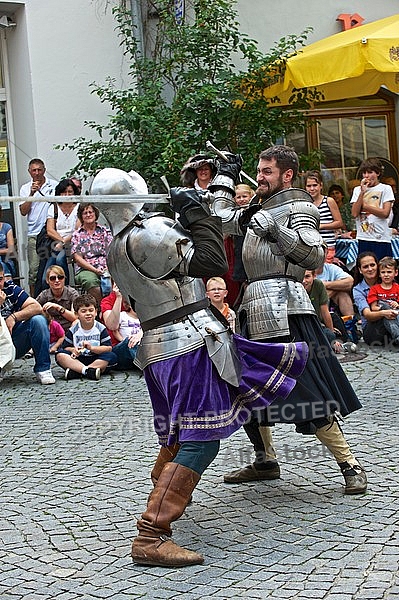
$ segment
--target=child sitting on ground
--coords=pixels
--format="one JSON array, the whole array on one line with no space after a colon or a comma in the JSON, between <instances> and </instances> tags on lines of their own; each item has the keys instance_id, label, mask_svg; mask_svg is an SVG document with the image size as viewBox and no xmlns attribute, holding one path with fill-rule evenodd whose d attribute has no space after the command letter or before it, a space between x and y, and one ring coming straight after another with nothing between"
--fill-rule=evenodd
<instances>
[{"instance_id":1,"label":"child sitting on ground","mask_svg":"<svg viewBox=\"0 0 399 600\"><path fill-rule=\"evenodd\" d=\"M105 326L96 320L97 310L97 303L95 298L88 294L80 296L73 301L73 307L78 319L65 334L65 338L61 348L56 355L56 361L65 371L65 379L69 380L84 377L88 379L98 381L105 370L117 363L117 356L113 353L109 334Z\"/></svg>"},{"instance_id":2,"label":"child sitting on ground","mask_svg":"<svg viewBox=\"0 0 399 600\"><path fill-rule=\"evenodd\" d=\"M44 311L44 315L48 321L50 337L50 346L49 350L51 354L55 354L60 348L65 338L65 334L64 330L60 324L53 317L48 311Z\"/></svg>"},{"instance_id":3,"label":"child sitting on ground","mask_svg":"<svg viewBox=\"0 0 399 600\"><path fill-rule=\"evenodd\" d=\"M394 280L398 273L397 263L393 257L383 257L378 264L379 277L381 282L371 287L369 291L367 300L372 311L378 311L386 309L398 310L398 313L395 319L383 319L384 325L391 335L395 345L399 344L399 284Z\"/></svg>"},{"instance_id":4,"label":"child sitting on ground","mask_svg":"<svg viewBox=\"0 0 399 600\"><path fill-rule=\"evenodd\" d=\"M206 284L206 294L212 305L216 307L223 315L227 320L233 332L235 332L235 321L236 317L235 313L224 300L228 293L224 279L220 277L211 277Z\"/></svg>"}]
</instances>

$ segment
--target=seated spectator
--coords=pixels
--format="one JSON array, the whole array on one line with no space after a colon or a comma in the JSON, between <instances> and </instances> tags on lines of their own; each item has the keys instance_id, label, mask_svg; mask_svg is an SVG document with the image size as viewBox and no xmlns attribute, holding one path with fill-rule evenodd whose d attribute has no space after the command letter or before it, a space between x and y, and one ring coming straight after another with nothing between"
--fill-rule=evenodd
<instances>
[{"instance_id":1,"label":"seated spectator","mask_svg":"<svg viewBox=\"0 0 399 600\"><path fill-rule=\"evenodd\" d=\"M106 279L110 282L107 267L106 258L109 245L112 240L112 235L108 227L102 226L97 223L99 216L99 212L98 208L91 204L80 203L78 211L78 218L83 225L72 234L71 245L71 252L75 265L75 281L76 285L80 286L84 292L94 296L99 306L102 298L101 285L102 279ZM111 287L107 293L110 293Z\"/></svg>"},{"instance_id":2,"label":"seated spectator","mask_svg":"<svg viewBox=\"0 0 399 600\"><path fill-rule=\"evenodd\" d=\"M320 223L319 227L320 233L327 248L326 262L331 263L335 255L335 244L337 235L340 234L344 226L342 218L338 207L335 201L330 197L322 193L323 185L322 174L318 171L308 171L305 176L305 188L312 198L314 204L318 209L320 216Z\"/></svg>"},{"instance_id":3,"label":"seated spectator","mask_svg":"<svg viewBox=\"0 0 399 600\"><path fill-rule=\"evenodd\" d=\"M50 354L55 354L60 347L65 337L65 333L62 327L48 312L44 311L44 315L47 320L49 329L50 339L49 350ZM34 357L33 351L31 348L24 356L25 359L30 359Z\"/></svg>"},{"instance_id":4,"label":"seated spectator","mask_svg":"<svg viewBox=\"0 0 399 600\"><path fill-rule=\"evenodd\" d=\"M43 385L54 384L55 380L52 374L49 349L50 338L48 326L41 307L39 303L22 289L11 281L6 281L2 265L0 265L0 311L10 332L16 352L16 358L21 358L32 348L35 360L34 369L37 380Z\"/></svg>"},{"instance_id":5,"label":"seated spectator","mask_svg":"<svg viewBox=\"0 0 399 600\"><path fill-rule=\"evenodd\" d=\"M55 354L59 349L64 341L65 335L64 329L62 327L48 312L45 312L45 316L47 320L49 329L50 339L50 343L49 348L50 354Z\"/></svg>"},{"instance_id":6,"label":"seated spectator","mask_svg":"<svg viewBox=\"0 0 399 600\"><path fill-rule=\"evenodd\" d=\"M67 286L69 283L69 276L67 258L70 252L70 245L72 234L81 224L77 216L79 204L66 201L50 204L48 211L46 224L47 232L47 236L54 241L51 246L51 255L47 259L44 271L44 276L42 285L45 289L47 270L53 265L61 266L64 270ZM63 179L56 185L55 192L55 196L74 196L79 195L79 190L71 179Z\"/></svg>"},{"instance_id":7,"label":"seated spectator","mask_svg":"<svg viewBox=\"0 0 399 600\"><path fill-rule=\"evenodd\" d=\"M78 321L67 331L61 348L56 355L56 361L65 371L65 380L79 379L84 377L90 380L98 381L102 373L109 367L114 366L117 362L117 357L112 351L112 347L110 337L105 326L96 320L97 310L96 298L88 294L80 296L74 300L73 305Z\"/></svg>"},{"instance_id":8,"label":"seated spectator","mask_svg":"<svg viewBox=\"0 0 399 600\"><path fill-rule=\"evenodd\" d=\"M16 271L15 264L12 258L16 256L15 255L14 236L12 228L10 224L4 222L0 222L0 262L3 266L3 271L6 276L16 277ZM2 209L0 206L0 221L2 217Z\"/></svg>"},{"instance_id":9,"label":"seated spectator","mask_svg":"<svg viewBox=\"0 0 399 600\"><path fill-rule=\"evenodd\" d=\"M377 283L370 288L367 300L370 306L371 311L377 312L383 310L388 310L392 309L399 315L399 284L394 280L398 273L398 269L395 259L391 257L385 257L379 261L378 266L379 279L381 280L381 283ZM390 333L395 345L399 345L399 316L394 319L386 319L385 317L383 322L385 327Z\"/></svg>"},{"instance_id":10,"label":"seated spectator","mask_svg":"<svg viewBox=\"0 0 399 600\"><path fill-rule=\"evenodd\" d=\"M364 342L370 346L377 345L388 345L391 340L391 334L385 325L387 320L395 320L397 316L396 310L392 308L376 311L372 311L368 303L368 295L371 287L378 283L378 268L376 255L373 252L367 251L360 254L357 258L355 273L355 284L353 288L353 298L361 317Z\"/></svg>"},{"instance_id":11,"label":"seated spectator","mask_svg":"<svg viewBox=\"0 0 399 600\"><path fill-rule=\"evenodd\" d=\"M344 343L348 342L348 336L346 332L344 324L338 315L332 315L329 310L329 299L326 289L321 280L317 279L315 270L306 270L303 279L302 283L308 294L317 315L322 325L323 332L336 353L345 351ZM333 317L341 321L338 328L334 326Z\"/></svg>"},{"instance_id":12,"label":"seated spectator","mask_svg":"<svg viewBox=\"0 0 399 600\"><path fill-rule=\"evenodd\" d=\"M101 300L101 310L103 322L107 328L111 338L112 350L117 357L117 364L115 368L119 370L128 370L136 367L133 362L137 352L138 346L143 334L139 320L135 312L127 301L123 297L117 285L113 283L113 292Z\"/></svg>"},{"instance_id":13,"label":"seated spectator","mask_svg":"<svg viewBox=\"0 0 399 600\"><path fill-rule=\"evenodd\" d=\"M41 292L36 299L43 308L43 310L47 312L63 327L64 331L67 331L71 325L76 319L76 315L72 307L73 301L80 295L75 288L65 285L65 273L62 267L55 265L46 270L46 281L49 287Z\"/></svg>"},{"instance_id":14,"label":"seated spectator","mask_svg":"<svg viewBox=\"0 0 399 600\"><path fill-rule=\"evenodd\" d=\"M236 315L234 311L229 307L228 303L224 302L227 295L227 288L224 279L220 277L213 277L208 280L206 286L206 296L209 298L212 305L219 310L228 322L231 329L235 333L235 323Z\"/></svg>"},{"instance_id":15,"label":"seated spectator","mask_svg":"<svg viewBox=\"0 0 399 600\"><path fill-rule=\"evenodd\" d=\"M342 317L349 316L353 316L354 310L351 293L353 282L353 277L336 264L332 264L325 262L323 266L316 270L317 279L320 279L323 283L326 289L329 299L333 301L338 307Z\"/></svg>"}]
</instances>

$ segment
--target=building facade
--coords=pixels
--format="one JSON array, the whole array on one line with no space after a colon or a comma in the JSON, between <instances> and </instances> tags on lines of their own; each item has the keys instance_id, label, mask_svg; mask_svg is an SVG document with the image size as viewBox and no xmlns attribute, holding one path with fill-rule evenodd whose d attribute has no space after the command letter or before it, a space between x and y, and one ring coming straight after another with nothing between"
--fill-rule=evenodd
<instances>
[{"instance_id":1,"label":"building facade","mask_svg":"<svg viewBox=\"0 0 399 600\"><path fill-rule=\"evenodd\" d=\"M128 69L115 27L112 8L123 0L10 0L0 0L0 196L17 195L21 184L28 180L27 166L31 157L40 157L46 162L48 176L59 180L77 161L72 152L55 150L55 146L81 136L90 137L90 130L84 127L84 121L106 122L111 109L90 92L92 82L103 84L107 77L114 78L116 88L123 88L128 82ZM326 179L345 184L355 177L356 167L365 156L378 155L397 166L398 160L398 95L382 89L372 97L360 97L316 104L310 114L315 118L307 132L284 141L294 145L298 153L306 153L313 149L322 150ZM238 0L237 5L241 30L258 41L261 50L267 51L281 38L292 34L298 35L309 27L314 28L306 40L309 44L335 34L345 29L397 14L399 0L384 0L383 4L370 0L323 0L310 0L300 3L296 0L282 0L277 4L256 0ZM20 276L26 277L26 261L23 250L23 241L26 237L26 225L17 208L3 202L3 219L13 224L19 247ZM125 4L140 23L135 34L145 40L155 23L147 0L125 0ZM174 0L177 21L189 11L191 0Z\"/></svg>"}]
</instances>

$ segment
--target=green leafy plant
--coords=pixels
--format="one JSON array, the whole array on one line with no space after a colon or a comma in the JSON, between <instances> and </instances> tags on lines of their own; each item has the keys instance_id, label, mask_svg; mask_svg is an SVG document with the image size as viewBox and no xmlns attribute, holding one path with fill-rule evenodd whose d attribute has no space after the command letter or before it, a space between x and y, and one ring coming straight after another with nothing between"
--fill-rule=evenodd
<instances>
[{"instance_id":1,"label":"green leafy plant","mask_svg":"<svg viewBox=\"0 0 399 600\"><path fill-rule=\"evenodd\" d=\"M324 159L324 153L319 149L312 149L307 153L303 153L299 154L299 171L303 173L310 170L320 170L322 163Z\"/></svg>"},{"instance_id":2,"label":"green leafy plant","mask_svg":"<svg viewBox=\"0 0 399 600\"><path fill-rule=\"evenodd\" d=\"M156 33L149 48L141 56L130 14L121 6L114 9L117 30L125 53L130 62L131 86L127 89L116 89L114 80L108 78L104 85L92 84L92 93L97 95L100 102L109 104L111 111L108 123L102 124L91 121L84 122L96 139L77 138L56 148L74 150L78 160L71 171L89 175L107 166L136 170L145 178L154 192L161 187L159 177L166 174L171 184L178 183L180 169L189 156L205 150L205 142L208 138L218 147L241 153L244 157L246 171L254 170L258 152L276 140L292 132L305 129L306 119L303 111L316 99L313 91L301 90L293 96L289 110L280 107L278 99L266 100L264 89L284 74L286 59L305 43L309 29L298 36L289 36L277 42L267 55L258 51L257 42L240 32L234 0L195 0L186 3L187 17L180 26L175 22L173 0L158 0L150 3L150 10L157 18Z\"/></svg>"}]
</instances>

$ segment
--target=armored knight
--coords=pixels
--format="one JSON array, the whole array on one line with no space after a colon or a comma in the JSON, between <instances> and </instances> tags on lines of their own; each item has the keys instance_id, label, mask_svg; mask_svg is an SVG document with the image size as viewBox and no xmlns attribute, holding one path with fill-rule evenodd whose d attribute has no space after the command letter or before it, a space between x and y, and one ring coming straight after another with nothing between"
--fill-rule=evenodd
<instances>
[{"instance_id":1,"label":"armored knight","mask_svg":"<svg viewBox=\"0 0 399 600\"><path fill-rule=\"evenodd\" d=\"M366 492L367 479L363 469L353 455L336 420L335 412L345 416L361 407L357 398L322 331L308 295L302 285L304 269L315 269L323 263L324 251L319 230L319 214L306 191L290 187L298 172L298 158L293 150L285 146L274 146L261 153L259 158L256 195L247 209L238 208L233 200L234 188L241 168L241 157L226 154L226 161L218 159L218 173L210 187L214 195L213 212L222 219L225 234L245 235L242 252L244 267L248 276L248 283L239 312L239 319L242 333L252 340L275 342L299 340L307 342L310 348L309 360L295 388L287 398L276 402L264 412L260 421L258 416L244 426L256 452L255 463L226 475L224 479L226 483L238 483L257 480L279 478L280 470L273 447L270 425L281 422L295 423L298 433L315 434L334 456L344 476L346 495Z\"/></svg>"},{"instance_id":2,"label":"armored knight","mask_svg":"<svg viewBox=\"0 0 399 600\"><path fill-rule=\"evenodd\" d=\"M265 408L275 399L287 397L306 363L307 347L303 344L258 344L233 335L221 314L210 309L202 278L225 273L227 267L223 247L221 220L211 215L208 201L194 189L174 188L171 192L171 206L179 215L178 222L159 214L138 213L144 204L115 202L101 203L101 209L113 230L114 238L107 258L109 269L124 297L129 298L140 319L144 334L136 356L136 362L143 370L153 407L155 428L162 446L151 475L154 486L147 507L137 525L139 533L132 545L132 557L136 563L163 566L183 566L203 563L203 556L180 547L171 540L171 523L182 515L203 472L216 456L221 439L229 436L240 427L253 410ZM91 193L100 195L131 194L135 191L130 175L117 169L104 169L94 178Z\"/></svg>"}]
</instances>

